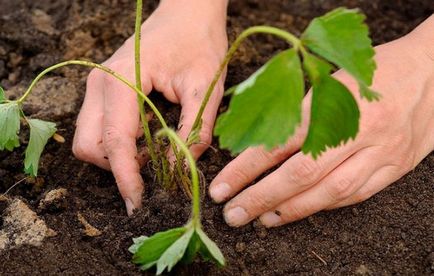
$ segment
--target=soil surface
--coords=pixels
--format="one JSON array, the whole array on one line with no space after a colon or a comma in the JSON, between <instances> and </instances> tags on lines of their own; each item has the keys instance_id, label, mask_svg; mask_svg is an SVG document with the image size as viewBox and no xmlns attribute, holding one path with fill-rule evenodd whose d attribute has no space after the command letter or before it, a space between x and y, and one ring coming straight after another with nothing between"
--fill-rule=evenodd
<instances>
[{"instance_id":1,"label":"soil surface","mask_svg":"<svg viewBox=\"0 0 434 276\"><path fill-rule=\"evenodd\" d=\"M67 139L65 144L50 142L42 158L40 177L35 181L23 181L8 193L9 199L0 198L0 232L6 243L6 249L0 251L0 275L66 274L71 275L137 275L143 273L129 261L131 256L127 250L133 237L145 235L184 224L189 218L189 202L181 192L167 192L153 184L153 177L144 169L144 177L148 184L144 198L144 207L130 218L126 216L123 203L111 174L75 159L70 151L75 121L83 97L87 70L73 67L54 72L41 86L47 93L42 92L25 107L27 113L57 122L61 133ZM434 154L431 154L413 171L371 199L359 205L317 214L307 219L276 229L266 230L257 221L239 229L232 229L225 224L222 217L222 206L212 204L209 198L204 196L203 223L207 233L217 242L228 260L228 265L222 269L198 260L190 266L178 266L172 274L191 275L281 275L298 274L425 275L434 274ZM110 56L134 30L134 0L58 0L20 1L0 0L0 79L2 87L20 92L41 69L64 59L87 58L100 63ZM251 25L266 24L285 28L298 35L312 18L339 6L358 7L366 13L375 45L403 36L434 12L431 0L400 1L368 0L317 1L244 0L231 2L229 9L228 30L231 39L243 29ZM227 86L232 86L251 74L275 52L284 49L285 43L268 37L258 36L246 43L229 67ZM14 152L0 152L0 194L22 178L22 147ZM46 236L39 246L20 238L21 246L14 240L20 234L31 240L23 225L19 212L10 210L11 202L19 202L28 215L44 227L38 233ZM209 182L232 157L226 152L209 150L201 159L199 166ZM157 94L155 98L171 123L176 124L180 108L166 104ZM145 1L145 19L158 4L154 1ZM57 91L69 91L63 99L56 98ZM27 143L24 134L22 142ZM11 218L12 213L19 218Z\"/></svg>"}]
</instances>

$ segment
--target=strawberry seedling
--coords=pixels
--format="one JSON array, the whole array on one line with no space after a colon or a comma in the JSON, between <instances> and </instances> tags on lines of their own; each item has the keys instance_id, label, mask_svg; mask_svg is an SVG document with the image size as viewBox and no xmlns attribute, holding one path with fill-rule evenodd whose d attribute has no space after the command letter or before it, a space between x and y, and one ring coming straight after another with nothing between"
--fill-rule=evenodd
<instances>
[{"instance_id":1,"label":"strawberry seedling","mask_svg":"<svg viewBox=\"0 0 434 276\"><path fill-rule=\"evenodd\" d=\"M276 55L246 80L235 87L231 88L226 94L233 94L228 110L218 118L214 133L219 136L220 146L234 153L238 153L250 146L264 145L268 150L284 144L302 122L302 103L304 96L304 75L306 74L313 87L310 111L310 121L307 137L302 147L302 151L316 158L328 148L336 147L355 137L358 131L360 114L356 100L347 87L333 77L330 73L337 68L342 68L357 81L361 97L370 101L379 99L379 94L368 87L372 84L373 74L376 66L373 59L374 53L368 33L368 28L363 22L365 17L356 10L338 8L312 21L300 38L280 29L268 26L257 26L246 29L239 35L230 48L207 92L189 138L189 144L197 142L197 134L200 130L202 113L218 79L243 40L254 34L261 33L276 36L286 41L293 47Z\"/></svg>"}]
</instances>

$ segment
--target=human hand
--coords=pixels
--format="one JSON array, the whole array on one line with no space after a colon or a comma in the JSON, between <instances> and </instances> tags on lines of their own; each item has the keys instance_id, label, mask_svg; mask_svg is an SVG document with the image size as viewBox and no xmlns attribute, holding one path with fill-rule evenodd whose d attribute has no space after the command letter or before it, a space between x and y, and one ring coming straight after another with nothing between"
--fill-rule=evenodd
<instances>
[{"instance_id":1,"label":"human hand","mask_svg":"<svg viewBox=\"0 0 434 276\"><path fill-rule=\"evenodd\" d=\"M322 210L337 208L357 203L365 200L386 187L414 168L418 163L434 149L434 48L429 43L433 41L434 25L434 15L427 22L408 35L398 40L376 47L376 60L378 68L374 78L373 88L382 95L381 101L369 103L357 96L357 83L341 69L334 76L348 86L355 95L361 112L360 130L355 140L337 148L329 150L316 160L299 152L307 133L311 91L306 97L303 103L304 121L295 136L290 139L286 145L269 152L260 147L250 148L243 152L223 169L212 182L210 188L210 196L217 202L222 202L235 197L226 204L224 211L225 220L230 226L239 227L258 217L266 227L273 227L299 220ZM253 185L239 192L262 174L282 162L276 170Z\"/></svg>"},{"instance_id":2,"label":"human hand","mask_svg":"<svg viewBox=\"0 0 434 276\"><path fill-rule=\"evenodd\" d=\"M152 15L143 23L141 33L141 60L142 66L141 75L143 92L148 95L153 88L162 93L171 102L180 103L182 107L179 134L183 139L187 137L207 88L227 50L226 21L226 1L178 0L164 0ZM73 153L77 158L113 172L120 192L125 202L128 214L141 205L141 197L143 189L143 181L139 173L140 165L137 156L136 138L141 135L137 95L122 83L98 70L92 70L88 78L85 99L77 121L77 127L73 144ZM203 116L203 125L200 137L202 143L191 147L192 152L197 159L211 142L211 136L215 118L223 92L223 77L217 85ZM127 78L131 83L135 83L134 48L134 37L130 37L104 64L116 72Z\"/></svg>"}]
</instances>

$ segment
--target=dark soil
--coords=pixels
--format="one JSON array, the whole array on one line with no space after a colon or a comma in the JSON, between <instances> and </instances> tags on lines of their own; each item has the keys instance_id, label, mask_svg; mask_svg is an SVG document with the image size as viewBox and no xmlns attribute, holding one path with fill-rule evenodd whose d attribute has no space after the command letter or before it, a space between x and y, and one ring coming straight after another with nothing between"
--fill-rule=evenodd
<instances>
[{"instance_id":1,"label":"dark soil","mask_svg":"<svg viewBox=\"0 0 434 276\"><path fill-rule=\"evenodd\" d=\"M206 231L220 246L228 261L228 266L220 270L211 264L198 261L188 267L177 267L174 274L195 275L260 275L319 274L426 275L434 273L434 156L432 153L413 171L371 199L359 205L330 212L323 212L302 221L268 231L255 222L240 229L232 229L225 224L222 217L222 206L212 204L209 198L204 197L203 222ZM144 196L144 208L128 219L111 174L77 160L70 153L74 122L79 109L72 114L48 119L56 120L67 142L63 145L50 142L43 156L39 182L33 184L24 182L9 193L26 201L58 236L46 239L40 247L26 246L0 252L0 275L58 274L79 275L133 275L142 273L130 261L131 256L127 250L133 237L145 235L184 224L189 217L189 203L181 192L166 192L154 185L150 174L145 172L147 190ZM0 0L0 84L7 89L20 83L27 84L44 67L68 58L89 58L99 63L110 56L133 31L134 17L134 1L122 0L58 0L20 1ZM250 25L267 24L285 28L298 35L312 18L339 6L358 7L366 13L375 45L403 36L434 12L434 6L431 0L401 1L366 0L318 1L245 0L231 2L229 10L228 30L231 38ZM285 44L267 37L256 37L244 45L229 69L227 85L231 86L249 75ZM22 178L22 148L13 153L0 152L0 194ZM227 152L209 150L198 163L209 182L231 158ZM61 186L69 191L65 204L42 210L38 206L45 193ZM85 77L88 71L74 67L58 71L55 75L75 83L80 100L84 93ZM78 212L102 232L101 236L90 238L83 234L83 227L77 219ZM159 100L160 104L172 123L176 125L178 109ZM145 12L149 16L157 3L146 3Z\"/></svg>"}]
</instances>

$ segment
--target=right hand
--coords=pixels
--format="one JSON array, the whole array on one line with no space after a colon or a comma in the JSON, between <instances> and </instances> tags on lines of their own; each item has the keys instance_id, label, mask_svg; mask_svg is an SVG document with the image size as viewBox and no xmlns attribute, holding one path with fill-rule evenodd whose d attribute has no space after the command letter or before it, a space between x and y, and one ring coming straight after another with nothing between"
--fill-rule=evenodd
<instances>
[{"instance_id":1,"label":"right hand","mask_svg":"<svg viewBox=\"0 0 434 276\"><path fill-rule=\"evenodd\" d=\"M143 93L148 94L154 89L162 93L171 102L181 104L182 108L178 134L185 140L189 133L207 88L225 55L227 49L226 20L226 11L227 1L195 0L164 0L156 10L142 25L141 38L141 73ZM73 153L77 158L113 172L120 192L125 202L128 214L141 205L141 197L143 190L143 181L140 174L140 165L137 156L136 138L141 134L137 95L121 82L98 70L92 70L88 78L86 93L83 105L77 120L77 125L73 145ZM224 79L221 77L203 115L203 125L200 137L202 143L190 147L193 154L197 159L211 142L213 126L223 92ZM103 64L128 79L131 83L135 83L134 48L134 35Z\"/></svg>"}]
</instances>

